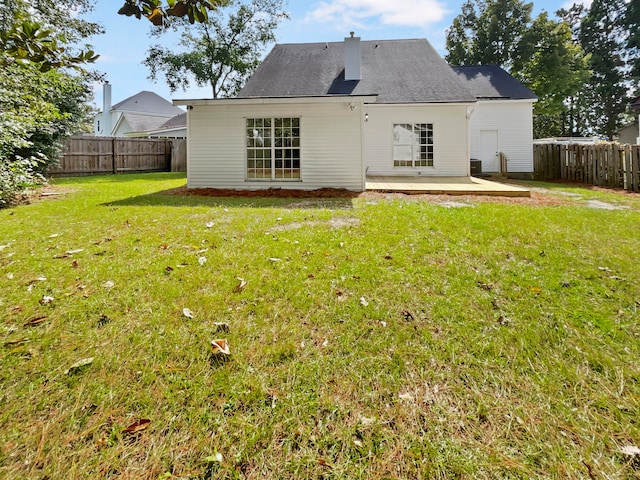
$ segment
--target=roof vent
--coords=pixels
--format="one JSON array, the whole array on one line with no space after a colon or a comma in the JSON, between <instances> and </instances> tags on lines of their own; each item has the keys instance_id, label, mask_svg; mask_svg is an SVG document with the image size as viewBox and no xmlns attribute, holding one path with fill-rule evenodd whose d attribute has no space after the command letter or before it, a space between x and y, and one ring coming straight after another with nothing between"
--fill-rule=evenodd
<instances>
[{"instance_id":1,"label":"roof vent","mask_svg":"<svg viewBox=\"0 0 640 480\"><path fill-rule=\"evenodd\" d=\"M354 32L350 32L350 37L345 38L345 80L349 81L352 80L361 80L361 52L360 37L355 37Z\"/></svg>"}]
</instances>

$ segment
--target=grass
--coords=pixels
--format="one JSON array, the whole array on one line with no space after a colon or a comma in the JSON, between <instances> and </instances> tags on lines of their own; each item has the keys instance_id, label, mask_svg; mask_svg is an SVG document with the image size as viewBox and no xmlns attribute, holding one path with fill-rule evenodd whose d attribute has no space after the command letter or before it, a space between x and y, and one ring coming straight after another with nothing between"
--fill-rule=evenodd
<instances>
[{"instance_id":1,"label":"grass","mask_svg":"<svg viewBox=\"0 0 640 480\"><path fill-rule=\"evenodd\" d=\"M486 203L466 198L467 208L446 208L433 201L375 196L346 199L211 198L160 194L185 182L176 173L56 180L62 196L0 212L0 478L215 479L219 478L384 479L447 478L639 478L640 457L624 454L620 447L640 444L640 297L637 258L640 241L640 199L636 196L555 185L529 184L547 189L542 195L566 199L565 205ZM228 338L232 355L225 363L210 355L211 339ZM610 211L588 208L588 199L626 207ZM216 331L215 321L229 324L229 333Z\"/></svg>"}]
</instances>

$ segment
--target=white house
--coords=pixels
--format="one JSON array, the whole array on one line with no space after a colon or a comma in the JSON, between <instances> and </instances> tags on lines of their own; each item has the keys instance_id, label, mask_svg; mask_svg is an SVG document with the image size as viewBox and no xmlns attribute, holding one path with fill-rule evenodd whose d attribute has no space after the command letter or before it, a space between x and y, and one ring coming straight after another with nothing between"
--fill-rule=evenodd
<instances>
[{"instance_id":1,"label":"white house","mask_svg":"<svg viewBox=\"0 0 640 480\"><path fill-rule=\"evenodd\" d=\"M484 65L480 66L465 66L451 67L476 97L477 101L474 111L469 120L471 157L482 161L482 173L500 172L499 153L502 152L507 158L507 170L511 177L531 178L533 170L533 151L532 147L533 129L532 115L533 104L537 99L536 95L497 65Z\"/></svg>"},{"instance_id":2,"label":"white house","mask_svg":"<svg viewBox=\"0 0 640 480\"><path fill-rule=\"evenodd\" d=\"M251 189L271 188L310 189L329 187L361 191L365 189L367 176L470 176L470 161L482 134L475 134L475 125L471 120L478 109L485 119L492 116L489 109L484 113L472 81L460 76L443 60L426 40L362 41L352 35L343 42L276 45L235 99L174 100L174 104L187 106L188 148L188 187ZM521 123L527 125L520 148L531 150L531 111L530 107ZM504 128L504 124L491 124L489 129ZM506 139L497 146L510 146ZM525 160L518 168L526 170ZM499 133L498 138L512 133Z\"/></svg>"},{"instance_id":3,"label":"white house","mask_svg":"<svg viewBox=\"0 0 640 480\"><path fill-rule=\"evenodd\" d=\"M179 129L175 119L185 112L154 92L142 91L111 106L111 85L106 81L103 87L103 110L94 118L94 135L99 136L128 137L147 137L149 130L157 135L165 129L168 121L171 129L165 132L172 132L171 136L186 137L186 124L181 125L182 131L178 131Z\"/></svg>"}]
</instances>

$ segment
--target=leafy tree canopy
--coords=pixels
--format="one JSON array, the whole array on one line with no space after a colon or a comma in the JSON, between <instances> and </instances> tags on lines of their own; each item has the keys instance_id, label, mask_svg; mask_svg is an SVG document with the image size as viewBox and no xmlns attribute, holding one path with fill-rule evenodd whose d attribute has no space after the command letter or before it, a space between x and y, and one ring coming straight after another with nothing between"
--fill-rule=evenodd
<instances>
[{"instance_id":1,"label":"leafy tree canopy","mask_svg":"<svg viewBox=\"0 0 640 480\"><path fill-rule=\"evenodd\" d=\"M209 17L209 11L214 10L219 7L222 7L230 3L226 0L125 0L124 5L119 9L118 14L129 16L134 16L138 19L145 17L154 25L158 27L169 25L172 19L179 18L186 18L190 24L207 22Z\"/></svg>"},{"instance_id":2,"label":"leafy tree canopy","mask_svg":"<svg viewBox=\"0 0 640 480\"><path fill-rule=\"evenodd\" d=\"M162 75L172 92L180 88L186 89L193 80L198 86L211 85L213 98L233 95L239 91L248 77L257 67L261 53L268 44L275 41L274 32L280 21L289 17L283 10L283 0L253 0L242 3L238 2L226 9L217 10L210 15L207 21L192 25L183 25L184 29L178 50L158 45L150 49L144 62L150 69L150 79L155 80Z\"/></svg>"}]
</instances>

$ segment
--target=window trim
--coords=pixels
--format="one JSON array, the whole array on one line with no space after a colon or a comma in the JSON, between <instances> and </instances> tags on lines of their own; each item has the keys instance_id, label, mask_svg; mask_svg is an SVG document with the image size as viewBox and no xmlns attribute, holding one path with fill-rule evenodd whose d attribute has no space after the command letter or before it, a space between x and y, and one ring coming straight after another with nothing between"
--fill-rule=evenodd
<instances>
[{"instance_id":1,"label":"window trim","mask_svg":"<svg viewBox=\"0 0 640 480\"><path fill-rule=\"evenodd\" d=\"M391 158L394 169L406 169L435 168L435 130L433 122L393 122L392 127L392 133ZM395 135L395 127L404 125L412 125L412 130L411 134L415 136L416 126L424 126L426 134L427 143L420 143L417 145L413 143L409 144L396 144ZM396 147L411 147L411 160L406 160L396 159L395 151ZM421 148L426 148L425 159L420 158L416 159L415 147ZM399 165L395 162L411 162L411 165ZM427 165L415 165L417 163L425 161ZM431 143L428 142L430 136ZM419 154L423 153L420 150Z\"/></svg>"},{"instance_id":2,"label":"window trim","mask_svg":"<svg viewBox=\"0 0 640 480\"><path fill-rule=\"evenodd\" d=\"M299 116L256 116L256 117L244 117L244 141L245 163L245 180L248 182L302 182L302 118ZM270 155L270 177L256 177L249 176L249 151L269 151ZM249 139L248 130L250 129L249 122L258 120L263 121L270 120L269 133L270 147L257 148L259 147L249 145ZM297 146L276 145L276 138L283 139L287 137L276 137L276 128L289 128L293 129L297 128L298 132L297 137L292 134L291 139L297 139ZM290 151L295 152L297 149L298 155L297 159L299 165L297 169L291 168L284 168L285 155L284 151ZM297 127L293 125L289 127L276 127L277 120L297 120ZM295 177L277 177L278 172L284 173L296 171L299 174ZM283 159L276 158L276 150L282 150ZM275 165L279 159L283 162L283 167L279 168ZM258 158L254 156L254 161Z\"/></svg>"}]
</instances>

